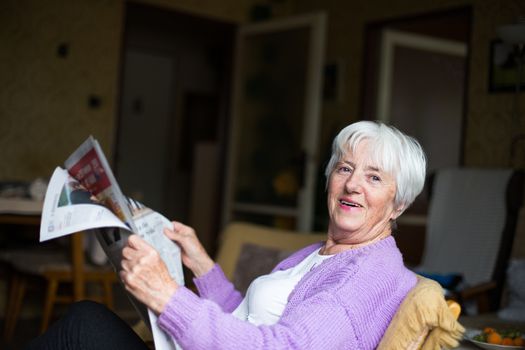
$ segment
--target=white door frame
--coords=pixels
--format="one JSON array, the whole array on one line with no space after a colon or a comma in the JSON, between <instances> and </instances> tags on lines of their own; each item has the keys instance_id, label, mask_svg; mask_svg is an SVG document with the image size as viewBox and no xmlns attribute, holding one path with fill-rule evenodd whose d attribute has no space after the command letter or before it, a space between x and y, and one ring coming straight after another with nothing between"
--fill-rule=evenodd
<instances>
[{"instance_id":1,"label":"white door frame","mask_svg":"<svg viewBox=\"0 0 525 350\"><path fill-rule=\"evenodd\" d=\"M226 225L231 219L232 213L236 206L234 202L234 189L236 164L239 134L240 106L242 97L241 82L243 43L244 39L249 36L303 27L311 27L308 69L306 82L309 82L306 89L304 125L302 133L302 147L306 154L304 186L299 192L297 209L280 207L249 205L238 204L237 208L244 206L252 212L290 215L297 217L297 229L303 231L310 231L312 227L318 154L318 139L321 102L322 72L322 64L324 60L326 15L322 13L314 13L288 18L240 26L236 36L235 59L233 75L231 132L228 150L223 207L222 223Z\"/></svg>"},{"instance_id":2,"label":"white door frame","mask_svg":"<svg viewBox=\"0 0 525 350\"><path fill-rule=\"evenodd\" d=\"M389 113L391 105L391 94L394 60L394 54L395 46L402 46L422 50L447 54L462 57L466 57L467 53L467 45L461 42L422 35L389 29L384 29L381 39L379 76L378 83L378 93L376 101L376 111L377 119L387 123L390 119Z\"/></svg>"}]
</instances>

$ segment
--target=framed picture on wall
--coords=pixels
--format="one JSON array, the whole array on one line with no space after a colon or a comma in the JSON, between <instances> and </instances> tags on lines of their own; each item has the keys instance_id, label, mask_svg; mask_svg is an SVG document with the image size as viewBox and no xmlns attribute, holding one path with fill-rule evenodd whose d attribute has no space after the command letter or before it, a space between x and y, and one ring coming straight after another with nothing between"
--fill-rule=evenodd
<instances>
[{"instance_id":1,"label":"framed picture on wall","mask_svg":"<svg viewBox=\"0 0 525 350\"><path fill-rule=\"evenodd\" d=\"M496 39L491 41L490 48L490 59L489 66L490 70L489 77L489 92L511 92L516 91L518 80L520 85L520 90L525 90L525 65L521 70L521 79L518 79L518 62L517 57L518 53L512 45Z\"/></svg>"}]
</instances>

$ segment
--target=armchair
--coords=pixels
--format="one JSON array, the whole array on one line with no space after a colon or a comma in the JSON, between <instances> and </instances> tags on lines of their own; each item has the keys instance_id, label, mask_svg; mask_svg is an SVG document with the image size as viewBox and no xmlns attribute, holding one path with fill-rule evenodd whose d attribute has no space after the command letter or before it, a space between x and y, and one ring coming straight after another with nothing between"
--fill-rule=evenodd
<instances>
[{"instance_id":1,"label":"armchair","mask_svg":"<svg viewBox=\"0 0 525 350\"><path fill-rule=\"evenodd\" d=\"M456 347L465 329L457 322L461 309L459 304L453 301L445 301L442 287L438 283L418 275L418 282L416 286L407 296L399 308L379 345L378 350L420 350L436 350L446 347ZM221 243L216 260L223 269L226 275L236 283L239 289L246 285L243 278L250 278L261 273L269 273L280 258L279 252L286 254L309 244L324 240L327 235L318 233L302 233L238 222L227 226L221 236ZM243 252L246 248L250 252L259 254L257 258L251 257L251 264L243 263ZM260 259L271 264L262 266L253 266L253 261ZM248 269L256 271L249 272L243 271ZM270 255L274 260L268 258Z\"/></svg>"},{"instance_id":2,"label":"armchair","mask_svg":"<svg viewBox=\"0 0 525 350\"><path fill-rule=\"evenodd\" d=\"M379 350L438 350L442 347L456 347L464 329L457 321L461 309L459 304L453 301L445 301L443 290L439 284L422 276L418 276L418 284L409 293L400 306L378 347ZM239 222L234 222L226 226L220 237L220 245L216 260L218 264L222 267L225 274L241 291L246 285L246 280L263 273L268 273L283 256L306 245L324 240L327 235L319 233L303 233ZM147 341L151 341L151 334L143 322L139 322L134 328L141 338ZM256 254L251 256L249 265L243 258L243 254ZM258 264L253 264L254 261L263 262Z\"/></svg>"}]
</instances>

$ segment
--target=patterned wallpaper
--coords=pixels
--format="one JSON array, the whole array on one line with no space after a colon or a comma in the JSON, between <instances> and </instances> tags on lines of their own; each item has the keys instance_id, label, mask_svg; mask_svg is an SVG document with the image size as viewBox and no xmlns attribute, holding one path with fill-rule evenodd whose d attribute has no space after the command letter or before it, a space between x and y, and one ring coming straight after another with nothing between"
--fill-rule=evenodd
<instances>
[{"instance_id":1,"label":"patterned wallpaper","mask_svg":"<svg viewBox=\"0 0 525 350\"><path fill-rule=\"evenodd\" d=\"M500 0L475 2L474 23L472 38L472 57L470 63L470 77L468 115L468 128L466 138L466 164L485 166L507 166L510 159L509 155L511 133L513 128L512 122L512 114L514 94L510 93L487 93L489 76L488 62L489 54L489 42L496 37L496 29L499 25L513 23L518 15L525 16L525 1L516 0L512 1L508 0ZM525 94L521 94L519 100L521 107L521 133L525 133ZM525 142L520 149L518 160L515 164L521 168L525 168Z\"/></svg>"},{"instance_id":2,"label":"patterned wallpaper","mask_svg":"<svg viewBox=\"0 0 525 350\"><path fill-rule=\"evenodd\" d=\"M124 4L123 0L1 0L0 5L0 107L0 180L29 180L39 176L49 176L55 166L61 164L68 154L91 133L98 138L109 154L113 145L116 114ZM294 5L297 12L325 10L328 14L327 58L342 59L345 64L344 77L344 97L341 102L328 104L323 107L323 124L322 139L326 141L333 128L347 123L357 116L360 98L363 26L367 22L472 4L474 10L469 79L467 129L465 155L466 165L503 166L508 163L508 156L512 94L487 94L489 41L495 37L495 29L498 25L512 22L518 14L525 15L525 0L409 0L401 1L379 0L361 1L313 0L287 1L279 3L286 15ZM241 22L246 20L248 9L256 0L193 1L189 0L140 0L142 2L210 16L229 21ZM101 99L98 108L90 108L88 101L93 94ZM67 57L60 57L56 52L63 43L70 49ZM525 92L520 98L521 114L525 117ZM520 166L525 168L525 149L520 152ZM522 129L525 124L522 116Z\"/></svg>"},{"instance_id":3,"label":"patterned wallpaper","mask_svg":"<svg viewBox=\"0 0 525 350\"><path fill-rule=\"evenodd\" d=\"M2 86L0 90L0 180L29 180L39 176L49 177L56 165L61 165L70 152L90 134L95 135L106 149L111 145L116 105L115 99L118 75L118 65L122 25L122 2L109 0L74 0L70 1L50 0L2 0L0 5L0 79ZM88 101L91 94L100 97L99 108L88 108ZM64 58L57 54L59 47L66 48L68 54Z\"/></svg>"},{"instance_id":4,"label":"patterned wallpaper","mask_svg":"<svg viewBox=\"0 0 525 350\"><path fill-rule=\"evenodd\" d=\"M325 144L329 143L334 130L358 118L360 103L364 26L367 22L381 21L471 5L473 9L473 25L471 37L471 54L469 64L469 76L466 135L464 156L466 165L488 167L508 166L511 128L511 115L513 94L509 93L488 94L488 79L489 67L488 62L490 41L495 38L497 26L514 22L519 15L525 16L525 0L416 0L394 1L385 0L349 1L325 0L322 5L317 0L304 0L296 2L298 12L307 12L321 10L327 11L328 21L327 60L338 59L344 61L344 97L341 102L326 104L323 108L323 127L321 141ZM521 132L525 132L525 93L521 93L519 100L521 107ZM525 141L517 157L516 165L525 169Z\"/></svg>"},{"instance_id":5,"label":"patterned wallpaper","mask_svg":"<svg viewBox=\"0 0 525 350\"><path fill-rule=\"evenodd\" d=\"M124 0L1 0L0 8L0 105L0 180L30 180L36 177L49 177L55 167L61 165L70 152L91 134L98 139L107 154L111 154L114 140L118 103L117 99L123 22ZM142 2L191 12L231 21L245 21L250 1L227 0L223 1L161 0L143 0ZM99 97L100 104L95 109L89 106L90 96ZM69 48L67 57L61 57L56 53L64 44Z\"/></svg>"}]
</instances>

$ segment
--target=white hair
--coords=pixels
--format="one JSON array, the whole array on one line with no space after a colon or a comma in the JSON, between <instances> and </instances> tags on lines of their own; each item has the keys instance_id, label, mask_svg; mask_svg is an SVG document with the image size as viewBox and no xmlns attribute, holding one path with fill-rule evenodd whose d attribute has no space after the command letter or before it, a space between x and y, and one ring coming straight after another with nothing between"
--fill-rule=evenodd
<instances>
[{"instance_id":1,"label":"white hair","mask_svg":"<svg viewBox=\"0 0 525 350\"><path fill-rule=\"evenodd\" d=\"M328 185L330 176L336 165L350 149L354 153L361 141L367 140L371 161L383 171L393 176L396 180L396 195L394 201L394 207L404 210L409 207L423 188L426 174L426 158L423 150L419 143L413 138L404 134L394 127L380 122L368 121L361 121L349 125L340 131L333 141L331 158L325 170Z\"/></svg>"}]
</instances>

